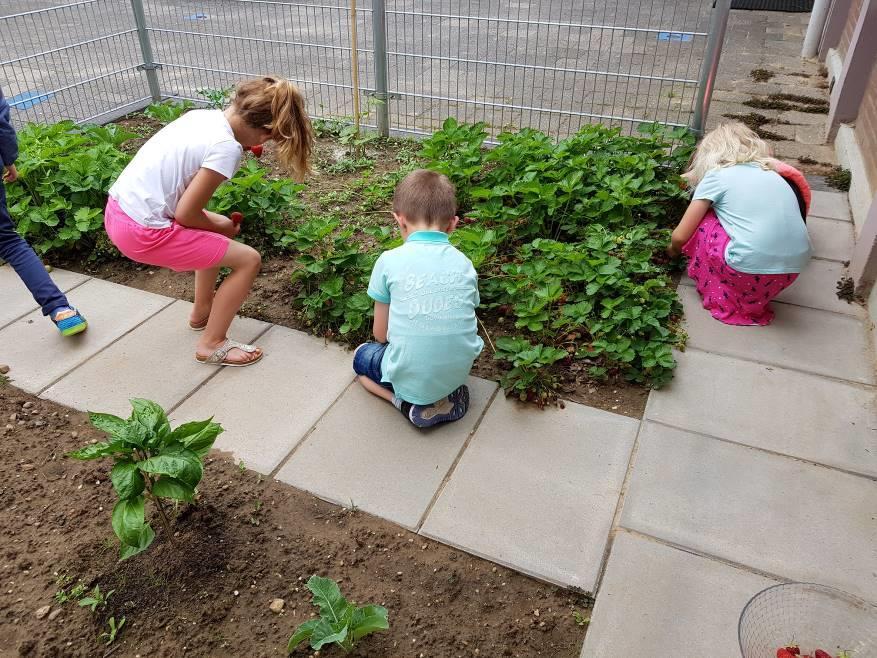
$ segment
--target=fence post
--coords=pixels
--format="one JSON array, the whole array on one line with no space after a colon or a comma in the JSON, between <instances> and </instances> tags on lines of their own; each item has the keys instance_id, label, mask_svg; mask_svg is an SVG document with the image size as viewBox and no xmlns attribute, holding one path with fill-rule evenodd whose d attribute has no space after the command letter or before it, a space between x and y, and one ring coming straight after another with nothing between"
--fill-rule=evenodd
<instances>
[{"instance_id":1,"label":"fence post","mask_svg":"<svg viewBox=\"0 0 877 658\"><path fill-rule=\"evenodd\" d=\"M160 67L154 63L154 60L150 41L147 29L146 20L142 0L131 0L132 7L143 59L143 64L137 67L145 71L149 88L153 101L157 102L161 100L161 94L156 70Z\"/></svg>"},{"instance_id":2,"label":"fence post","mask_svg":"<svg viewBox=\"0 0 877 658\"><path fill-rule=\"evenodd\" d=\"M704 131L720 59L725 33L730 12L731 0L716 0L711 19L707 44L699 81L693 119L691 127L696 134L701 135Z\"/></svg>"},{"instance_id":3,"label":"fence post","mask_svg":"<svg viewBox=\"0 0 877 658\"><path fill-rule=\"evenodd\" d=\"M389 137L389 124L388 61L386 38L386 23L385 4L384 0L372 0L373 43L374 51L375 83L375 90L374 97L379 101L375 109L376 114L378 134L383 137Z\"/></svg>"}]
</instances>

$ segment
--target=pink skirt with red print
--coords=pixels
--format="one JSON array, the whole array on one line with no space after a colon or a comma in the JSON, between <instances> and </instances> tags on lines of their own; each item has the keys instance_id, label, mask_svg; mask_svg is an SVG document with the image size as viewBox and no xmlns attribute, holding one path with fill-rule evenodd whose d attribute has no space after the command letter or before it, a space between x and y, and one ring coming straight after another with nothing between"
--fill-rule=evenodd
<instances>
[{"instance_id":1,"label":"pink skirt with red print","mask_svg":"<svg viewBox=\"0 0 877 658\"><path fill-rule=\"evenodd\" d=\"M736 271L725 262L724 254L730 238L721 225L714 211L710 210L681 251L689 257L688 274L693 280L702 299L703 305L717 320L730 325L769 325L775 315L768 305L776 296L795 281L799 274L749 274Z\"/></svg>"}]
</instances>

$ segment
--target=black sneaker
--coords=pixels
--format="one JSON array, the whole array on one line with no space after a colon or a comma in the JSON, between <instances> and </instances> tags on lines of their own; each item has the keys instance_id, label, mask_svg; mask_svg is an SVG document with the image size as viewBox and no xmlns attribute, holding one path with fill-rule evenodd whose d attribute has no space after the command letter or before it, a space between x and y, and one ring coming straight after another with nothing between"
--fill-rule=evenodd
<instances>
[{"instance_id":1,"label":"black sneaker","mask_svg":"<svg viewBox=\"0 0 877 658\"><path fill-rule=\"evenodd\" d=\"M469 406L469 391L467 385L461 385L445 398L430 405L412 405L408 415L410 422L420 428L430 427L441 423L459 420L467 413Z\"/></svg>"}]
</instances>

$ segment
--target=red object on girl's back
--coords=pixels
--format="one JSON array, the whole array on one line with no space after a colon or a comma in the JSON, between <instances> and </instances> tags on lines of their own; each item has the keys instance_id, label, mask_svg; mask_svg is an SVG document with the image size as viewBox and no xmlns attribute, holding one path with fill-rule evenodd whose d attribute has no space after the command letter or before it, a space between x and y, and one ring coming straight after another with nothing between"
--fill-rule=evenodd
<instances>
[{"instance_id":1,"label":"red object on girl's back","mask_svg":"<svg viewBox=\"0 0 877 658\"><path fill-rule=\"evenodd\" d=\"M236 211L231 213L230 218L233 223L237 226L243 221L243 217L242 213Z\"/></svg>"}]
</instances>

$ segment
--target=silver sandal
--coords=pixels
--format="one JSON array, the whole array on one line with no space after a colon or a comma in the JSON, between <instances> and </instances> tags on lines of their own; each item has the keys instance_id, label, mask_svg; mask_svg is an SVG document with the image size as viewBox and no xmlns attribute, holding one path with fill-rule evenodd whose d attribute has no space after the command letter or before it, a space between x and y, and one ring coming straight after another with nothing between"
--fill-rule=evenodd
<instances>
[{"instance_id":1,"label":"silver sandal","mask_svg":"<svg viewBox=\"0 0 877 658\"><path fill-rule=\"evenodd\" d=\"M203 364L233 367L245 367L256 363L261 360L264 354L259 347L253 345L245 344L227 338L224 343L218 348L208 357L203 357L196 354L195 360ZM235 348L247 353L251 353L259 352L257 357L249 361L243 362L228 361L227 358L230 351Z\"/></svg>"}]
</instances>

